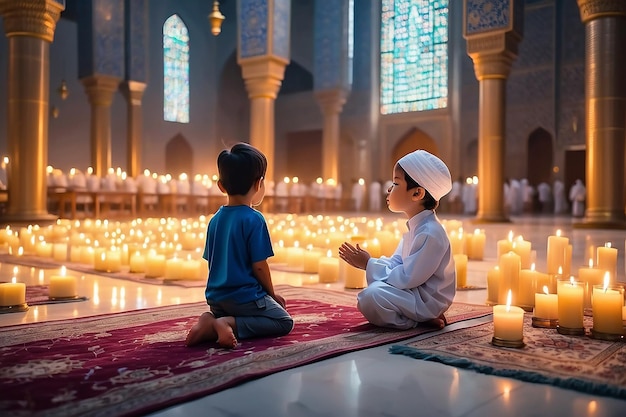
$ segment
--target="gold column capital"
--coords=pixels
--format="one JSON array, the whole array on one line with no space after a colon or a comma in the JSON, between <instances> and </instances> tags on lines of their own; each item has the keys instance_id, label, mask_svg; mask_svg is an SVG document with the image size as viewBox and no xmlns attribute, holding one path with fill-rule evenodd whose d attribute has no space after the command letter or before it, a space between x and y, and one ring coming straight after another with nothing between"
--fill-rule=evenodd
<instances>
[{"instance_id":1,"label":"gold column capital","mask_svg":"<svg viewBox=\"0 0 626 417\"><path fill-rule=\"evenodd\" d=\"M120 85L120 90L127 100L131 105L141 105L141 100L147 84L142 82L127 80Z\"/></svg>"},{"instance_id":2,"label":"gold column capital","mask_svg":"<svg viewBox=\"0 0 626 417\"><path fill-rule=\"evenodd\" d=\"M509 73L516 55L507 51L496 53L482 53L472 56L476 76L479 81L487 79L504 79L508 78Z\"/></svg>"},{"instance_id":3,"label":"gold column capital","mask_svg":"<svg viewBox=\"0 0 626 417\"><path fill-rule=\"evenodd\" d=\"M0 0L0 14L4 19L4 23L5 33L7 37L18 36L28 36L42 39L48 42L53 42L56 25L64 8L60 3L52 0Z\"/></svg>"},{"instance_id":4,"label":"gold column capital","mask_svg":"<svg viewBox=\"0 0 626 417\"><path fill-rule=\"evenodd\" d=\"M622 0L577 0L582 22L586 23L592 20L603 17L626 17L626 1Z\"/></svg>"},{"instance_id":5,"label":"gold column capital","mask_svg":"<svg viewBox=\"0 0 626 417\"><path fill-rule=\"evenodd\" d=\"M518 48L520 37L516 34L512 32L498 32L485 35L472 36L467 38L467 53L473 59L476 76L478 80L498 78L505 79L508 77L513 62L517 56Z\"/></svg>"},{"instance_id":6,"label":"gold column capital","mask_svg":"<svg viewBox=\"0 0 626 417\"><path fill-rule=\"evenodd\" d=\"M113 95L118 89L120 82L119 78L107 75L93 75L79 79L85 88L85 91L88 96L89 100L92 105L110 106L113 99Z\"/></svg>"},{"instance_id":7,"label":"gold column capital","mask_svg":"<svg viewBox=\"0 0 626 417\"><path fill-rule=\"evenodd\" d=\"M346 89L338 88L336 89L322 90L314 92L314 95L320 106L324 114L336 114L340 113L347 99L349 93Z\"/></svg>"},{"instance_id":8,"label":"gold column capital","mask_svg":"<svg viewBox=\"0 0 626 417\"><path fill-rule=\"evenodd\" d=\"M256 57L238 61L242 69L242 73L248 93L250 99L257 98L267 98L276 99L280 87L284 78L284 72L288 61L276 56L267 56L263 57Z\"/></svg>"}]
</instances>

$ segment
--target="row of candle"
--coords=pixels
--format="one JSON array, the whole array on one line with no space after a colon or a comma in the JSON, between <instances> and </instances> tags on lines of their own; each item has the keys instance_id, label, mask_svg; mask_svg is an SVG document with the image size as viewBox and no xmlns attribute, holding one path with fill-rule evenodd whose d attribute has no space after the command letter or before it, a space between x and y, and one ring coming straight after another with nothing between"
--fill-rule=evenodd
<instances>
[{"instance_id":1,"label":"row of candle","mask_svg":"<svg viewBox=\"0 0 626 417\"><path fill-rule=\"evenodd\" d=\"M49 280L48 295L50 299L61 299L74 298L78 296L77 283L77 278L71 275L67 275L66 266L62 266L58 275L52 275ZM5 307L18 306L26 304L26 284L17 281L14 276L10 282L6 283L0 283L0 307Z\"/></svg>"}]
</instances>

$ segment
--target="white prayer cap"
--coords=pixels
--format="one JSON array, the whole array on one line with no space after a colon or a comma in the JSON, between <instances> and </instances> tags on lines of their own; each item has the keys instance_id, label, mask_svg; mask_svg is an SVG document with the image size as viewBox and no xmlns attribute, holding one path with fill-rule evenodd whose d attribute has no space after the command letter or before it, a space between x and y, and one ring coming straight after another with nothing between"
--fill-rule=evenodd
<instances>
[{"instance_id":1,"label":"white prayer cap","mask_svg":"<svg viewBox=\"0 0 626 417\"><path fill-rule=\"evenodd\" d=\"M428 191L433 198L438 201L444 196L450 192L452 187L451 176L448 168L444 162L437 157L424 150L417 150L404 156L398 160L398 163L413 180Z\"/></svg>"}]
</instances>

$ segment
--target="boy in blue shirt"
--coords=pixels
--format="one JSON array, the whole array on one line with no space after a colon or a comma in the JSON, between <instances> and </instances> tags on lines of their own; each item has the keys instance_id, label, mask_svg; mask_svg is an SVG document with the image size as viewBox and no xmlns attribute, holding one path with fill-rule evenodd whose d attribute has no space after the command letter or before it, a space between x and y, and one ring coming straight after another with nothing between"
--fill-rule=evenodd
<instances>
[{"instance_id":1,"label":"boy in blue shirt","mask_svg":"<svg viewBox=\"0 0 626 417\"><path fill-rule=\"evenodd\" d=\"M239 339L268 336L280 336L288 334L293 328L293 320L285 308L285 299L274 292L267 258L274 255L268 229L263 215L252 207L260 204L265 194L264 176L267 168L267 158L257 149L246 143L238 143L229 150L222 151L217 160L219 174L218 187L229 196L227 204L219 208L209 222L203 258L208 261L209 273L205 294L210 311L203 313L187 335L186 345L191 346L207 341L216 341L224 348L236 348Z\"/></svg>"}]
</instances>

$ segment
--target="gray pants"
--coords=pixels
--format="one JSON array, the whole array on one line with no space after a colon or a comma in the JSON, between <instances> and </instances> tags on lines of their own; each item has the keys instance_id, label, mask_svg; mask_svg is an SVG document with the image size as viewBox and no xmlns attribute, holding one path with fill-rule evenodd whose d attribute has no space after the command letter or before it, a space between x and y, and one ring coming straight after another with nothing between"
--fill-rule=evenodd
<instances>
[{"instance_id":1,"label":"gray pants","mask_svg":"<svg viewBox=\"0 0 626 417\"><path fill-rule=\"evenodd\" d=\"M237 330L237 338L242 339L257 337L280 336L288 334L293 328L294 324L293 319L284 308L282 308L271 296L267 295L265 297L252 302L242 304L238 304L231 302L210 302L211 311L216 318L227 316L231 316L235 318Z\"/></svg>"}]
</instances>

